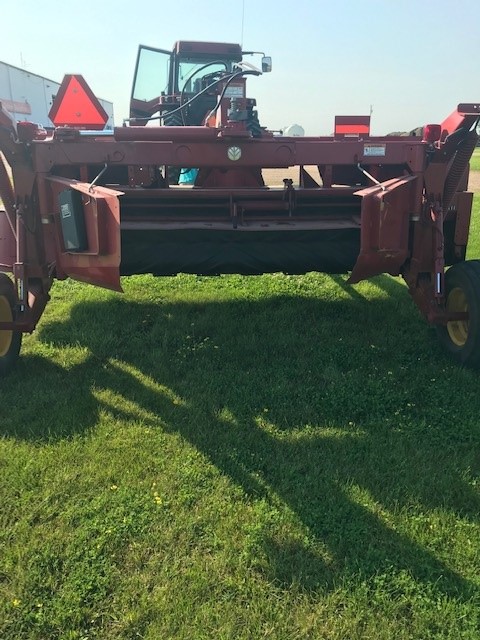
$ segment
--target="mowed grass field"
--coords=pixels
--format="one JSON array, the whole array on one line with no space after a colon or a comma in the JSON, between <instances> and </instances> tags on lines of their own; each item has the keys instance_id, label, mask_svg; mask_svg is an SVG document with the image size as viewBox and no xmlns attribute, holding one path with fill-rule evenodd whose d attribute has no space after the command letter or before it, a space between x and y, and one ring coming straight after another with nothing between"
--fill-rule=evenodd
<instances>
[{"instance_id":1,"label":"mowed grass field","mask_svg":"<svg viewBox=\"0 0 480 640\"><path fill-rule=\"evenodd\" d=\"M470 162L470 167L471 171L480 171L480 148L477 148L474 152Z\"/></svg>"},{"instance_id":2,"label":"mowed grass field","mask_svg":"<svg viewBox=\"0 0 480 640\"><path fill-rule=\"evenodd\" d=\"M56 282L48 308L35 333L25 338L21 360L14 372L0 383L0 636L1 640L180 639L480 639L480 374L457 367L444 355L431 328L420 317L401 280L384 276L350 288L345 278L316 274L293 276L276 274L259 277L126 277L123 296L72 282ZM469 257L480 258L480 195L476 196Z\"/></svg>"}]
</instances>

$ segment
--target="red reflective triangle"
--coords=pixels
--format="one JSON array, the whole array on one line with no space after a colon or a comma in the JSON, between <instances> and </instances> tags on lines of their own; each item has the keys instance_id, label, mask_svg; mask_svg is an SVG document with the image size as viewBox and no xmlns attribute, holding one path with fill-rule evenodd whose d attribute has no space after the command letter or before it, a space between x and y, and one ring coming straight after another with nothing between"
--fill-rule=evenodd
<instances>
[{"instance_id":1,"label":"red reflective triangle","mask_svg":"<svg viewBox=\"0 0 480 640\"><path fill-rule=\"evenodd\" d=\"M66 126L87 129L103 129L109 117L97 99L84 79L82 75L66 75L64 78L50 110L49 117L55 126Z\"/></svg>"}]
</instances>

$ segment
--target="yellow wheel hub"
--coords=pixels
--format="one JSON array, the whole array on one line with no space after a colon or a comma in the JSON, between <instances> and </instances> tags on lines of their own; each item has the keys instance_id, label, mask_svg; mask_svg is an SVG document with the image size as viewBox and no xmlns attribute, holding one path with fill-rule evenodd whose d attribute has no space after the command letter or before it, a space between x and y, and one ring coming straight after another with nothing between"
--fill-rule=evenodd
<instances>
[{"instance_id":1,"label":"yellow wheel hub","mask_svg":"<svg viewBox=\"0 0 480 640\"><path fill-rule=\"evenodd\" d=\"M12 342L13 332L10 330L0 330L0 358L7 354ZM5 322L10 322L13 320L12 311L8 299L4 296L0 296L0 321Z\"/></svg>"},{"instance_id":2,"label":"yellow wheel hub","mask_svg":"<svg viewBox=\"0 0 480 640\"><path fill-rule=\"evenodd\" d=\"M462 348L467 342L469 325L468 320L454 320L447 323L447 330L450 338L455 345ZM466 296L463 290L457 287L450 291L447 300L447 311L458 313L468 312L468 305Z\"/></svg>"}]
</instances>

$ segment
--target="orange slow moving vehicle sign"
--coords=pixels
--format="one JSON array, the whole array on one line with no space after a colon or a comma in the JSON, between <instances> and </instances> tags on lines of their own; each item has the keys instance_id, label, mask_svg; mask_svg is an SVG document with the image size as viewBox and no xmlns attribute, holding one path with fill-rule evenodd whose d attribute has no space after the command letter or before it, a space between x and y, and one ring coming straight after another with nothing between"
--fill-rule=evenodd
<instances>
[{"instance_id":1,"label":"orange slow moving vehicle sign","mask_svg":"<svg viewBox=\"0 0 480 640\"><path fill-rule=\"evenodd\" d=\"M85 129L100 130L104 129L105 125L108 120L108 115L89 87L82 75L66 75L64 78L50 110L49 115L50 119L56 127L63 126Z\"/></svg>"}]
</instances>

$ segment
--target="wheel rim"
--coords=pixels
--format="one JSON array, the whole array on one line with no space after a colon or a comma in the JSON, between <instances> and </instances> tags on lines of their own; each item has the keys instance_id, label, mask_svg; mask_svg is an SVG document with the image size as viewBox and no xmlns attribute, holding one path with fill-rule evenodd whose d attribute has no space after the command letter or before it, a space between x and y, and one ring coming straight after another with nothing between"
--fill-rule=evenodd
<instances>
[{"instance_id":1,"label":"wheel rim","mask_svg":"<svg viewBox=\"0 0 480 640\"><path fill-rule=\"evenodd\" d=\"M455 320L447 322L447 330L450 338L455 345L462 348L466 343L468 338L468 320ZM447 312L464 313L468 312L468 305L467 298L463 290L457 287L449 293L447 301Z\"/></svg>"},{"instance_id":2,"label":"wheel rim","mask_svg":"<svg viewBox=\"0 0 480 640\"><path fill-rule=\"evenodd\" d=\"M0 357L5 356L10 348L12 341L13 335L13 331L9 330L0 330ZM13 318L12 312L10 304L8 300L5 296L0 296L0 322L11 322Z\"/></svg>"}]
</instances>

